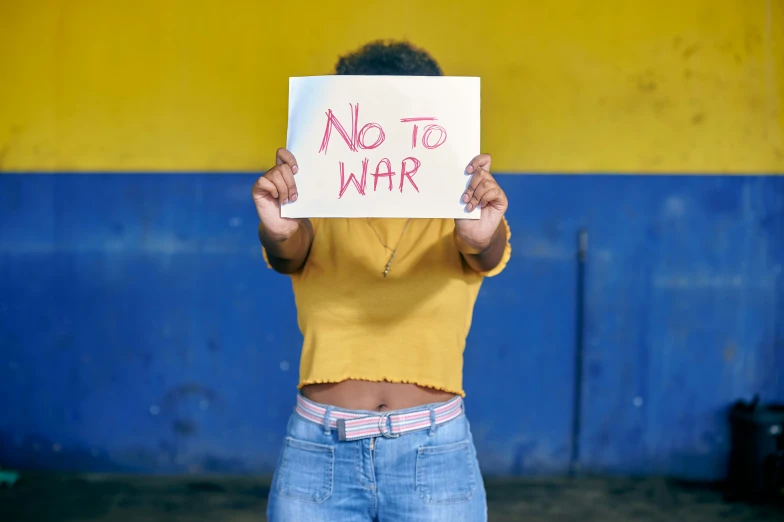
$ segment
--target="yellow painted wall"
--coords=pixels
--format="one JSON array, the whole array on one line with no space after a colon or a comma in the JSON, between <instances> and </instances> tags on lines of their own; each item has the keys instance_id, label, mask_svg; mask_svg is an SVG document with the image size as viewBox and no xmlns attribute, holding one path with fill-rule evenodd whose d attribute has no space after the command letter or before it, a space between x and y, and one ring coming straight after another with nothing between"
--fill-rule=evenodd
<instances>
[{"instance_id":1,"label":"yellow painted wall","mask_svg":"<svg viewBox=\"0 0 784 522\"><path fill-rule=\"evenodd\" d=\"M498 171L631 172L784 172L784 0L564 0L560 1L346 0L330 3L317 0L282 1L221 0L0 0L0 170L111 170L257 170L269 164L276 147L284 143L288 76L330 73L338 55L376 38L406 38L431 50L449 74L483 77L483 148L495 156Z\"/></svg>"}]
</instances>

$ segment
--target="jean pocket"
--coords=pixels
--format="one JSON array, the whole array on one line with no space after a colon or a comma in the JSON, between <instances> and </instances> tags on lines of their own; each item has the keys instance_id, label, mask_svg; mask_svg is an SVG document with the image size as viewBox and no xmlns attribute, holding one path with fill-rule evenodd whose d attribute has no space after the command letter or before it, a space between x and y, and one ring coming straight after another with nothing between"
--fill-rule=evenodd
<instances>
[{"instance_id":1,"label":"jean pocket","mask_svg":"<svg viewBox=\"0 0 784 522\"><path fill-rule=\"evenodd\" d=\"M286 439L276 479L276 492L281 497L312 503L323 503L332 495L333 487L334 447L311 443L290 438Z\"/></svg>"},{"instance_id":2,"label":"jean pocket","mask_svg":"<svg viewBox=\"0 0 784 522\"><path fill-rule=\"evenodd\" d=\"M476 486L476 472L472 457L470 440L457 443L440 446L419 447L416 466L416 491L425 504L449 504L469 501L473 496Z\"/></svg>"}]
</instances>

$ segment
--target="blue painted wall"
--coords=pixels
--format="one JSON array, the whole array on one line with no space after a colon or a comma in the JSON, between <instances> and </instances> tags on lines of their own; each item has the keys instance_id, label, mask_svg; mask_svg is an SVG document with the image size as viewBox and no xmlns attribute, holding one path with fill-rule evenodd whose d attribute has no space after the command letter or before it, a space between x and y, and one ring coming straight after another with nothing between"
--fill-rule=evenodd
<instances>
[{"instance_id":1,"label":"blue painted wall","mask_svg":"<svg viewBox=\"0 0 784 522\"><path fill-rule=\"evenodd\" d=\"M252 175L42 175L0 175L0 463L27 468L169 472L189 471L270 472L294 397L300 339L289 281L265 269L256 237L256 220L249 193ZM505 176L500 180L510 195L514 253L507 271L483 286L466 355L468 406L483 469L494 474L562 473L568 468L574 383L576 236L581 227L589 231L581 452L583 469L713 479L723 476L728 448L727 409L732 401L759 393L766 399L784 399L784 177L674 176Z\"/></svg>"}]
</instances>

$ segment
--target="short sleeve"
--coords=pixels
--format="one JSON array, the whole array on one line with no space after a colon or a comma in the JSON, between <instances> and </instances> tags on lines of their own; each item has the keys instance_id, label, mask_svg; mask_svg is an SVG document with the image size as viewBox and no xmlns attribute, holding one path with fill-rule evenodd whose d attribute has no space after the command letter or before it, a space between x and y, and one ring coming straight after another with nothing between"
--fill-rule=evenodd
<instances>
[{"instance_id":1,"label":"short sleeve","mask_svg":"<svg viewBox=\"0 0 784 522\"><path fill-rule=\"evenodd\" d=\"M496 267L486 272L480 272L480 275L487 277L492 277L501 273L505 268L508 263L511 256L512 249L510 239L511 241L511 230L506 217L503 217L503 222L506 229L506 242L503 254L501 259Z\"/></svg>"}]
</instances>

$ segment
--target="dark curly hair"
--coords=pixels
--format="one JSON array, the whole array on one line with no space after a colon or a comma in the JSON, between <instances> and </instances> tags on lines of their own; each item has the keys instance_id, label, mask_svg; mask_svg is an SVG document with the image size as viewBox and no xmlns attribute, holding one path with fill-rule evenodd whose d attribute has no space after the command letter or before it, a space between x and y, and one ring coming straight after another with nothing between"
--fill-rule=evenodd
<instances>
[{"instance_id":1,"label":"dark curly hair","mask_svg":"<svg viewBox=\"0 0 784 522\"><path fill-rule=\"evenodd\" d=\"M359 50L344 56L340 58L336 66L336 74L341 75L389 75L412 76L442 76L442 72L438 64L430 54L423 50L415 47L407 42L385 41L376 41L367 44Z\"/></svg>"}]
</instances>

